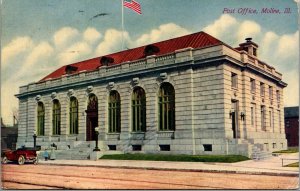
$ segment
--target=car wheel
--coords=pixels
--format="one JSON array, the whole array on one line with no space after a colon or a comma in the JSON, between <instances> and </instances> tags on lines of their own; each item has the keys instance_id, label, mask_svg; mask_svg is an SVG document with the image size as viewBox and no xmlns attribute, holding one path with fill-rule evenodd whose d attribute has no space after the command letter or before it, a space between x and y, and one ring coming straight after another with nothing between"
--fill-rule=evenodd
<instances>
[{"instance_id":1,"label":"car wheel","mask_svg":"<svg viewBox=\"0 0 300 191\"><path fill-rule=\"evenodd\" d=\"M7 164L8 162L8 160L6 156L5 155L2 159L2 164Z\"/></svg>"},{"instance_id":2,"label":"car wheel","mask_svg":"<svg viewBox=\"0 0 300 191\"><path fill-rule=\"evenodd\" d=\"M25 163L25 159L23 155L20 155L18 158L18 163L19 165L23 165Z\"/></svg>"},{"instance_id":3,"label":"car wheel","mask_svg":"<svg viewBox=\"0 0 300 191\"><path fill-rule=\"evenodd\" d=\"M38 163L38 158L37 156L34 160L33 164L37 165Z\"/></svg>"}]
</instances>

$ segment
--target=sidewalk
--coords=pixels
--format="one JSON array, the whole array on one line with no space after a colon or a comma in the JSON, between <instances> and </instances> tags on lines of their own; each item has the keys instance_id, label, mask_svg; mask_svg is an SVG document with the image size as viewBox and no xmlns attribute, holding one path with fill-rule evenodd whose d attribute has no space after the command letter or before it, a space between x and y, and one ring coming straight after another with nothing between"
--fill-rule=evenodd
<instances>
[{"instance_id":1,"label":"sidewalk","mask_svg":"<svg viewBox=\"0 0 300 191\"><path fill-rule=\"evenodd\" d=\"M81 166L113 168L129 168L140 169L163 170L188 171L203 172L214 172L231 173L254 174L268 175L287 176L299 176L299 168L293 167L282 167L282 158L287 159L299 159L299 153L293 153L291 154L283 154L279 156L274 156L267 159L261 160L251 160L234 163L218 163L196 162L178 162L156 161L146 161L124 160L100 160L96 161L86 160L47 160L49 161L40 160L39 163L45 165L60 165ZM285 160L284 164L298 162L294 160L286 161Z\"/></svg>"}]
</instances>

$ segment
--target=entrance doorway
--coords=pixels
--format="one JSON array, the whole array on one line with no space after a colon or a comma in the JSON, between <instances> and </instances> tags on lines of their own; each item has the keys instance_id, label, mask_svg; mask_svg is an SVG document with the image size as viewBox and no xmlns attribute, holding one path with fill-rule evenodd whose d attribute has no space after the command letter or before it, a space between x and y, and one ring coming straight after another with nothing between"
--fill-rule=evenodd
<instances>
[{"instance_id":1,"label":"entrance doorway","mask_svg":"<svg viewBox=\"0 0 300 191\"><path fill-rule=\"evenodd\" d=\"M238 101L232 100L231 106L232 110L231 114L232 124L233 138L237 138L238 122Z\"/></svg>"},{"instance_id":2,"label":"entrance doorway","mask_svg":"<svg viewBox=\"0 0 300 191\"><path fill-rule=\"evenodd\" d=\"M98 127L98 102L97 97L93 94L92 93L89 97L88 104L86 112L86 139L87 141L91 141L95 140L95 127Z\"/></svg>"}]
</instances>

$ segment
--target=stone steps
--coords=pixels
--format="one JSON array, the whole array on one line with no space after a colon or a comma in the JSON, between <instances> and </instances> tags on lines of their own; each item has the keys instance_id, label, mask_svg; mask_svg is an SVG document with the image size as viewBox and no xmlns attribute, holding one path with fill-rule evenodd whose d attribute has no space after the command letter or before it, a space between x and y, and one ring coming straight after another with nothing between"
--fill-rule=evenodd
<instances>
[{"instance_id":1,"label":"stone steps","mask_svg":"<svg viewBox=\"0 0 300 191\"><path fill-rule=\"evenodd\" d=\"M91 153L93 153L94 146L89 142L81 142L79 143L75 143L73 147L66 149L62 149L54 150L55 157L54 158L54 159L61 160L89 160L91 155ZM107 150L109 151L101 151L101 155L110 154L122 154L125 152L119 151L114 151ZM44 159L43 155L44 151L40 151L38 154L39 158L43 160ZM48 150L49 155L52 153L50 152L52 151Z\"/></svg>"},{"instance_id":2,"label":"stone steps","mask_svg":"<svg viewBox=\"0 0 300 191\"><path fill-rule=\"evenodd\" d=\"M262 150L256 146L253 146L252 149L252 157L250 157L254 160L262 160L267 158L272 157L272 153L271 153L267 151Z\"/></svg>"}]
</instances>

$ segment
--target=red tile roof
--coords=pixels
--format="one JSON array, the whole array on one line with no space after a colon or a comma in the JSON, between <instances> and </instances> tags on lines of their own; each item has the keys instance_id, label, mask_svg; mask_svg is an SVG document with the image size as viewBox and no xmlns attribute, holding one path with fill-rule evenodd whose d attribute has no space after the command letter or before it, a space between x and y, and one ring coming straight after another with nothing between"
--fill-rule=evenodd
<instances>
[{"instance_id":1,"label":"red tile roof","mask_svg":"<svg viewBox=\"0 0 300 191\"><path fill-rule=\"evenodd\" d=\"M204 32L196 33L180 37L159 42L151 44L159 48L159 52L155 53L155 55L162 55L174 52L177 50L190 47L195 48L200 48L217 45L224 43L219 40ZM107 55L105 57L113 58L114 62L111 64L120 64L128 61L132 61L147 57L144 53L145 48L147 45L139 47ZM92 71L97 69L103 65L99 62L103 56L83 61L76 63L68 65L70 66L77 67L77 70L73 73L78 73L82 71ZM66 69L67 65L62 67L43 78L40 82L45 80L58 78L66 74Z\"/></svg>"}]
</instances>

